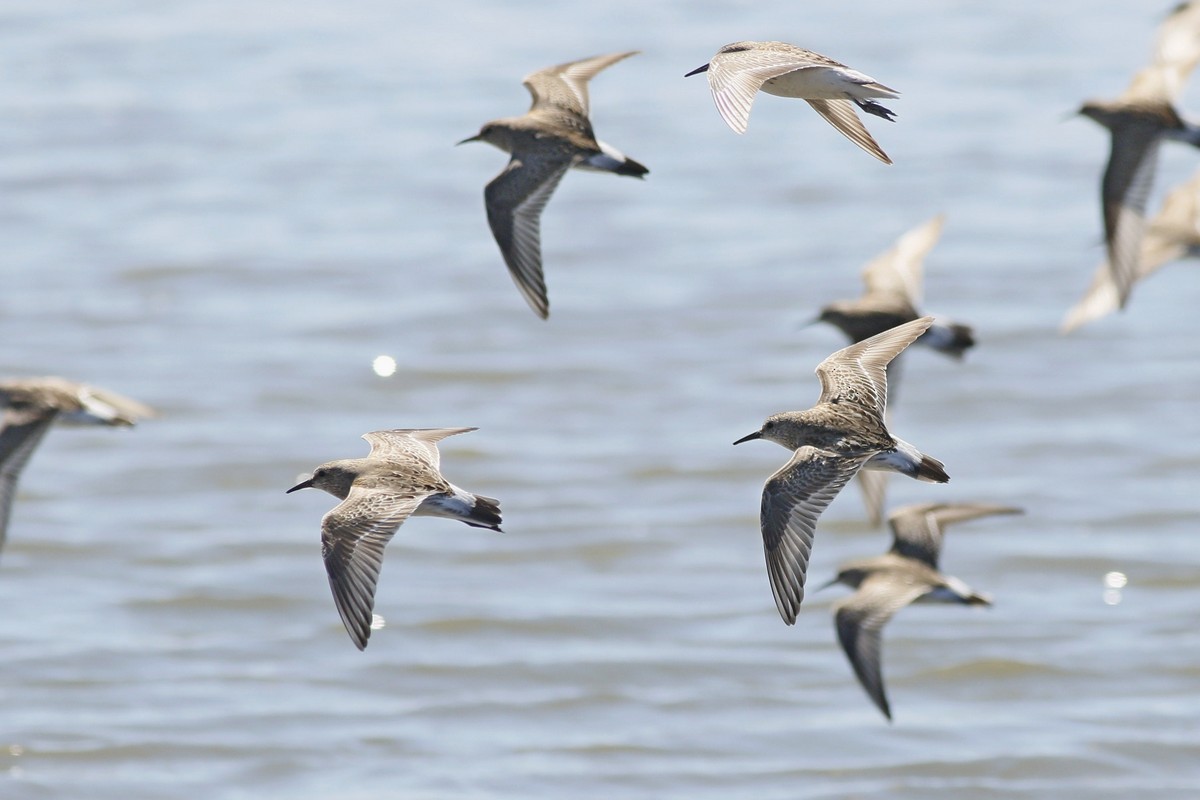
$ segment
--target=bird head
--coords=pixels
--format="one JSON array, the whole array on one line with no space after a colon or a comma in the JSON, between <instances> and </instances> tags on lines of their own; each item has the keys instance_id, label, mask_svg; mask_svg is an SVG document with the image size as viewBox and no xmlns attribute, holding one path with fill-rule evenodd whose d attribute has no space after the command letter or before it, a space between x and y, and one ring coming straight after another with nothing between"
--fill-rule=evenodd
<instances>
[{"instance_id":1,"label":"bird head","mask_svg":"<svg viewBox=\"0 0 1200 800\"><path fill-rule=\"evenodd\" d=\"M355 479L359 475L359 470L352 468L352 461L336 461L323 464L317 468L309 479L301 482L286 491L288 493L307 488L315 488L323 490L340 499L345 499L348 495Z\"/></svg>"}]
</instances>

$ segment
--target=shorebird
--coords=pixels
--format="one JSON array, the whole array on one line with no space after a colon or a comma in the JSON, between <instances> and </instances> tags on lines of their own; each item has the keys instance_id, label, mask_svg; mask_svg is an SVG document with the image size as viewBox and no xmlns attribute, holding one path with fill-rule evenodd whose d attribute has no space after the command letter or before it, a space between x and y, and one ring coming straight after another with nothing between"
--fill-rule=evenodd
<instances>
[{"instance_id":1,"label":"shorebird","mask_svg":"<svg viewBox=\"0 0 1200 800\"><path fill-rule=\"evenodd\" d=\"M154 416L155 411L146 405L104 389L55 377L42 377L0 381L0 407L3 411L3 425L0 429L0 546L4 544L9 517L20 474L44 435L55 422L84 425L133 426L139 418Z\"/></svg>"},{"instance_id":2,"label":"shorebird","mask_svg":"<svg viewBox=\"0 0 1200 800\"><path fill-rule=\"evenodd\" d=\"M762 495L760 521L769 576L778 611L786 624L793 624L804 595L805 576L817 519L837 494L861 468L897 471L920 480L945 483L949 478L942 463L888 432L884 420L887 392L886 365L933 324L933 317L923 317L838 351L821 362L816 369L823 389L816 405L804 411L785 412L769 416L760 429L735 441L734 445L754 439L767 439L794 451L791 460L767 480Z\"/></svg>"},{"instance_id":3,"label":"shorebird","mask_svg":"<svg viewBox=\"0 0 1200 800\"><path fill-rule=\"evenodd\" d=\"M897 98L899 93L868 76L820 54L780 41L742 41L724 45L709 62L688 73L685 78L706 71L715 104L724 121L739 135L746 131L753 102L758 91L785 97L802 98L828 122L859 147L885 163L892 164L891 160L865 128L855 111L855 106L865 112L893 122L895 114L872 98Z\"/></svg>"},{"instance_id":4,"label":"shorebird","mask_svg":"<svg viewBox=\"0 0 1200 800\"><path fill-rule=\"evenodd\" d=\"M1125 92L1116 101L1087 101L1078 112L1106 127L1111 134L1111 150L1102 181L1101 194L1108 268L1117 297L1118 307L1123 308L1140 271L1139 262L1145 225L1144 215L1156 168L1160 143L1164 140L1175 140L1200 148L1200 128L1184 120L1173 105L1200 56L1200 1L1177 5L1160 27L1152 63L1138 72Z\"/></svg>"},{"instance_id":5,"label":"shorebird","mask_svg":"<svg viewBox=\"0 0 1200 800\"><path fill-rule=\"evenodd\" d=\"M826 322L838 328L853 342L858 342L921 316L918 310L922 300L924 259L940 237L945 218L945 214L940 214L899 237L892 247L869 262L861 272L866 291L859 298L834 302L823 308L816 321ZM968 325L936 322L915 343L960 360L975 343L972 329Z\"/></svg>"},{"instance_id":6,"label":"shorebird","mask_svg":"<svg viewBox=\"0 0 1200 800\"><path fill-rule=\"evenodd\" d=\"M825 586L842 583L856 590L854 594L835 605L835 625L840 643L863 688L887 719L892 719L881 672L881 633L884 626L898 610L914 602L956 603L970 605L992 605L989 597L975 592L959 579L940 573L938 562L945 525L990 515L1022 513L1021 509L996 505L959 503L910 505L896 510L888 517L894 538L890 551L882 556L854 561L841 566L837 576Z\"/></svg>"},{"instance_id":7,"label":"shorebird","mask_svg":"<svg viewBox=\"0 0 1200 800\"><path fill-rule=\"evenodd\" d=\"M589 118L588 81L603 69L638 52L631 51L593 57L542 69L525 77L523 83L533 97L530 109L524 116L499 119L486 123L477 134L458 143L484 141L512 155L508 164L485 188L485 202L489 224L516 286L537 315L545 320L549 314L549 303L544 278L540 242L540 219L543 209L567 170L571 167L641 178L650 170L595 137Z\"/></svg>"},{"instance_id":8,"label":"shorebird","mask_svg":"<svg viewBox=\"0 0 1200 800\"><path fill-rule=\"evenodd\" d=\"M386 544L410 515L444 516L477 527L500 531L499 501L458 488L441 476L438 442L446 437L476 430L476 427L435 429L399 429L370 432L361 436L372 446L367 458L334 460L318 466L311 477L287 490L287 494L305 488L322 489L342 501L322 518L322 555L337 608L348 634L360 650L365 648L370 635L374 597Z\"/></svg>"},{"instance_id":9,"label":"shorebird","mask_svg":"<svg viewBox=\"0 0 1200 800\"><path fill-rule=\"evenodd\" d=\"M1174 189L1167 195L1159 212L1149 223L1141 243L1141 251L1134 283L1144 280L1166 264L1190 256L1200 256L1200 171L1192 179ZM1102 263L1095 272L1088 292L1067 312L1061 327L1062 332L1066 333L1117 310L1120 304L1119 291L1107 263Z\"/></svg>"},{"instance_id":10,"label":"shorebird","mask_svg":"<svg viewBox=\"0 0 1200 800\"><path fill-rule=\"evenodd\" d=\"M852 343L861 341L896 326L918 318L923 289L923 261L940 236L945 216L939 215L900 236L893 246L867 264L862 273L866 292L857 299L838 301L824 307L814 322L827 322L842 331ZM915 343L960 360L967 349L976 343L970 326L952 322L935 323ZM886 473L863 471L857 477L871 524L880 525L886 492ZM900 358L888 365L889 398L894 398Z\"/></svg>"}]
</instances>

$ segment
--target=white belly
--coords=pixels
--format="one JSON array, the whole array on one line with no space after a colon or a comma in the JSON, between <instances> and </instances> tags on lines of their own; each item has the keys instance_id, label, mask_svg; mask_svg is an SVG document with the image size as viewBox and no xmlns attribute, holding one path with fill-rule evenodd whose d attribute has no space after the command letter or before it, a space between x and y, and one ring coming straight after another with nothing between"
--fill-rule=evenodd
<instances>
[{"instance_id":1,"label":"white belly","mask_svg":"<svg viewBox=\"0 0 1200 800\"><path fill-rule=\"evenodd\" d=\"M815 67L802 68L768 80L761 86L761 91L779 96L813 99L847 99L853 97L863 99L875 97L894 97L895 93L883 90L873 79L866 75L847 68Z\"/></svg>"}]
</instances>

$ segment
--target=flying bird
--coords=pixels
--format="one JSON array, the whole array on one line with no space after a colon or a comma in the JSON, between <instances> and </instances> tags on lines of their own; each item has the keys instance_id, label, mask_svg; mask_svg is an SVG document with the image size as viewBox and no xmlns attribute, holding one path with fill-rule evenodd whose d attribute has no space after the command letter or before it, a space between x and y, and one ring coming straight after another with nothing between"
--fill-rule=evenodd
<instances>
[{"instance_id":1,"label":"flying bird","mask_svg":"<svg viewBox=\"0 0 1200 800\"><path fill-rule=\"evenodd\" d=\"M1140 273L1140 258L1145 227L1145 212L1157 165L1161 141L1173 139L1200 148L1200 128L1182 118L1174 105L1190 73L1200 58L1200 1L1177 5L1160 27L1152 62L1137 73L1126 91L1114 101L1087 101L1078 112L1110 130L1111 150L1102 180L1101 193L1108 270L1116 293L1118 307L1123 308Z\"/></svg>"},{"instance_id":2,"label":"flying bird","mask_svg":"<svg viewBox=\"0 0 1200 800\"><path fill-rule=\"evenodd\" d=\"M638 52L630 51L592 57L543 69L527 75L523 83L533 97L530 109L524 116L499 119L486 123L477 134L458 143L484 141L512 155L507 165L485 188L485 202L489 225L517 287L536 314L545 320L549 314L549 302L544 278L540 241L540 220L543 209L568 169L576 168L641 178L650 170L596 137L589 119L588 81L603 69Z\"/></svg>"},{"instance_id":3,"label":"flying bird","mask_svg":"<svg viewBox=\"0 0 1200 800\"><path fill-rule=\"evenodd\" d=\"M779 41L742 41L724 45L709 62L687 73L685 77L707 71L710 89L718 111L730 128L740 135L746 131L753 102L758 91L784 97L802 98L828 122L859 147L885 163L892 164L891 160L866 129L856 113L855 108L893 122L895 114L873 98L897 98L899 93L868 76L820 54Z\"/></svg>"},{"instance_id":4,"label":"flying bird","mask_svg":"<svg viewBox=\"0 0 1200 800\"><path fill-rule=\"evenodd\" d=\"M841 330L853 344L919 317L923 291L923 261L940 236L945 216L939 215L900 236L892 247L869 262L862 273L866 291L859 298L834 302L824 307L814 322L826 322ZM975 345L974 333L968 325L948 321L935 323L914 342L961 361L967 349ZM872 526L881 524L886 492L887 474L879 471L859 471L857 479ZM900 358L888 365L889 399L894 399Z\"/></svg>"},{"instance_id":5,"label":"flying bird","mask_svg":"<svg viewBox=\"0 0 1200 800\"><path fill-rule=\"evenodd\" d=\"M1200 257L1200 171L1193 178L1168 193L1158 214L1149 222L1142 240L1135 283L1146 279L1168 263L1187 257ZM1092 282L1084 296L1067 312L1061 327L1062 333L1068 333L1087 323L1100 318L1118 309L1120 303L1119 290L1107 263L1102 263L1095 271Z\"/></svg>"},{"instance_id":6,"label":"flying bird","mask_svg":"<svg viewBox=\"0 0 1200 800\"><path fill-rule=\"evenodd\" d=\"M881 630L895 613L911 603L956 603L968 605L991 605L990 598L973 590L960 580L939 571L938 563L945 525L991 515L1022 513L1021 509L996 505L959 503L910 505L896 510L888 517L894 538L890 551L882 556L854 561L841 566L837 576L825 586L841 583L855 589L855 593L834 606L834 619L839 641L861 685L884 716L892 720L881 671Z\"/></svg>"},{"instance_id":7,"label":"flying bird","mask_svg":"<svg viewBox=\"0 0 1200 800\"><path fill-rule=\"evenodd\" d=\"M785 623L793 625L804 595L804 582L817 519L837 494L861 468L896 471L923 481L946 483L949 479L942 463L888 432L884 418L887 394L886 364L929 328L934 318L925 316L838 351L821 362L815 370L823 387L817 404L808 410L779 413L768 417L760 429L734 442L738 444L754 439L767 439L794 451L791 460L767 480L762 495L760 519L769 578L778 610Z\"/></svg>"},{"instance_id":8,"label":"flying bird","mask_svg":"<svg viewBox=\"0 0 1200 800\"><path fill-rule=\"evenodd\" d=\"M946 216L940 214L902 235L891 247L868 263L861 274L866 291L859 298L834 302L824 307L816 321L826 322L838 328L854 343L920 317L923 289L923 261L939 239ZM915 343L960 360L967 349L975 345L973 331L968 325L935 322Z\"/></svg>"},{"instance_id":9,"label":"flying bird","mask_svg":"<svg viewBox=\"0 0 1200 800\"><path fill-rule=\"evenodd\" d=\"M385 547L400 526L413 514L453 518L472 526L500 531L501 518L498 500L462 490L441 475L437 443L446 437L476 430L467 428L381 430L362 435L372 448L366 458L333 460L317 467L310 478L287 490L287 494L305 488L320 488L342 501L322 518L322 554L336 606L347 631L360 651L366 647L370 634L375 594Z\"/></svg>"},{"instance_id":10,"label":"flying bird","mask_svg":"<svg viewBox=\"0 0 1200 800\"><path fill-rule=\"evenodd\" d=\"M0 381L0 407L3 411L3 424L0 428L0 547L4 542L18 480L22 471L43 437L54 423L132 427L140 418L155 416L155 411L142 403L101 388L56 377L41 377Z\"/></svg>"}]
</instances>

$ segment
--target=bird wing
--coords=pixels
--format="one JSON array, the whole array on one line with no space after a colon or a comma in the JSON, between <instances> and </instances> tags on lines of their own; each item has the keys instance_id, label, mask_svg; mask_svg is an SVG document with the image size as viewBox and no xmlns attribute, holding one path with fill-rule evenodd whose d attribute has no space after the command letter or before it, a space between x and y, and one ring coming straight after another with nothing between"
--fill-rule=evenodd
<instances>
[{"instance_id":1,"label":"bird wing","mask_svg":"<svg viewBox=\"0 0 1200 800\"><path fill-rule=\"evenodd\" d=\"M1159 212L1145 227L1136 281L1144 280L1166 264L1184 257L1200 244L1200 172L1192 179L1168 193ZM1085 294L1065 315L1061 328L1062 333L1066 333L1116 310L1121 302L1107 262L1099 265Z\"/></svg>"},{"instance_id":2,"label":"bird wing","mask_svg":"<svg viewBox=\"0 0 1200 800\"><path fill-rule=\"evenodd\" d=\"M760 521L768 573L775 601L781 617L789 625L793 624L804 595L805 577L817 519L853 475L858 472L869 456L848 457L809 446L797 449L789 462L767 480L762 493Z\"/></svg>"},{"instance_id":3,"label":"bird wing","mask_svg":"<svg viewBox=\"0 0 1200 800\"><path fill-rule=\"evenodd\" d=\"M1182 92L1188 78L1200 57L1200 2L1184 2L1175 7L1159 27L1151 63L1137 73L1122 96L1122 100L1137 100L1148 99L1175 102Z\"/></svg>"},{"instance_id":4,"label":"bird wing","mask_svg":"<svg viewBox=\"0 0 1200 800\"><path fill-rule=\"evenodd\" d=\"M749 47L745 49L717 53L710 62L707 72L710 90L719 113L732 130L740 134L745 133L754 99L762 84L771 79L799 69L827 65L815 60L805 51L795 48L790 51Z\"/></svg>"},{"instance_id":5,"label":"bird wing","mask_svg":"<svg viewBox=\"0 0 1200 800\"><path fill-rule=\"evenodd\" d=\"M836 129L862 149L887 164L894 163L869 133L856 113L854 104L850 100L838 99L809 99L805 101Z\"/></svg>"},{"instance_id":6,"label":"bird wing","mask_svg":"<svg viewBox=\"0 0 1200 800\"><path fill-rule=\"evenodd\" d=\"M5 543L7 526L16 492L17 483L21 472L44 435L49 429L58 413L54 410L41 409L17 411L10 409L4 412L4 424L0 431L0 548Z\"/></svg>"},{"instance_id":7,"label":"bird wing","mask_svg":"<svg viewBox=\"0 0 1200 800\"><path fill-rule=\"evenodd\" d=\"M90 385L79 385L78 390L78 398L86 411L101 419L109 420L113 424L133 426L140 418L157 416L156 410L140 402L114 392Z\"/></svg>"},{"instance_id":8,"label":"bird wing","mask_svg":"<svg viewBox=\"0 0 1200 800\"><path fill-rule=\"evenodd\" d=\"M902 296L915 309L921 306L923 290L923 261L940 237L945 218L945 214L940 214L899 237L893 246L867 264L862 273L863 281L869 294L885 294Z\"/></svg>"},{"instance_id":9,"label":"bird wing","mask_svg":"<svg viewBox=\"0 0 1200 800\"><path fill-rule=\"evenodd\" d=\"M892 512L888 519L893 535L892 553L920 561L936 570L942 545L945 525L991 515L1024 513L1021 508L979 503L931 503L905 506Z\"/></svg>"},{"instance_id":10,"label":"bird wing","mask_svg":"<svg viewBox=\"0 0 1200 800\"><path fill-rule=\"evenodd\" d=\"M889 362L923 333L933 322L934 317L926 316L895 327L838 351L829 356L817 366L816 372L823 386L818 403L854 402L871 410L882 420L886 410L887 396L886 368Z\"/></svg>"},{"instance_id":11,"label":"bird wing","mask_svg":"<svg viewBox=\"0 0 1200 800\"><path fill-rule=\"evenodd\" d=\"M370 634L374 599L385 547L400 526L415 510L428 493L399 493L356 485L341 503L325 515L322 521L322 554L337 609L347 631L360 650L365 648Z\"/></svg>"},{"instance_id":12,"label":"bird wing","mask_svg":"<svg viewBox=\"0 0 1200 800\"><path fill-rule=\"evenodd\" d=\"M366 433L361 437L371 445L371 457L392 458L416 457L426 462L436 471L440 466L440 454L436 443L450 436L478 430L475 426L455 428L406 429L383 430Z\"/></svg>"},{"instance_id":13,"label":"bird wing","mask_svg":"<svg viewBox=\"0 0 1200 800\"><path fill-rule=\"evenodd\" d=\"M523 83L532 96L531 111L554 109L586 118L589 113L588 81L602 70L619 61L638 53L640 51L626 51L605 55L599 55L538 70L525 77Z\"/></svg>"},{"instance_id":14,"label":"bird wing","mask_svg":"<svg viewBox=\"0 0 1200 800\"><path fill-rule=\"evenodd\" d=\"M883 714L890 720L891 714L881 673L881 635L883 627L897 611L929 591L928 585L901 583L888 573L878 573L865 578L855 593L837 605L835 612L835 625L840 643L861 685Z\"/></svg>"},{"instance_id":15,"label":"bird wing","mask_svg":"<svg viewBox=\"0 0 1200 800\"><path fill-rule=\"evenodd\" d=\"M1150 121L1134 120L1113 130L1111 153L1102 181L1102 202L1109 269L1118 294L1119 304L1123 308L1138 271L1138 263L1145 224L1145 209L1156 169L1161 129Z\"/></svg>"},{"instance_id":16,"label":"bird wing","mask_svg":"<svg viewBox=\"0 0 1200 800\"><path fill-rule=\"evenodd\" d=\"M1096 269L1089 287L1081 299L1067 311L1060 326L1060 332L1067 333L1117 310L1120 305L1120 298L1107 261L1103 261Z\"/></svg>"},{"instance_id":17,"label":"bird wing","mask_svg":"<svg viewBox=\"0 0 1200 800\"><path fill-rule=\"evenodd\" d=\"M567 159L529 158L522 154L515 154L505 169L485 187L485 199L489 224L515 283L533 310L543 319L548 318L549 306L543 272L540 242L540 217L545 206L570 165Z\"/></svg>"}]
</instances>

